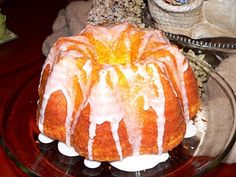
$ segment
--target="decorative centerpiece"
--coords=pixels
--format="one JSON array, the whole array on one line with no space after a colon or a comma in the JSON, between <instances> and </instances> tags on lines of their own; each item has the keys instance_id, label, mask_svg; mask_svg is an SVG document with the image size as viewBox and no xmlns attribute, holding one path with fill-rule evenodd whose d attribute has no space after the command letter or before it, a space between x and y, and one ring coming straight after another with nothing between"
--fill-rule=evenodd
<instances>
[{"instance_id":1,"label":"decorative centerpiece","mask_svg":"<svg viewBox=\"0 0 236 177\"><path fill-rule=\"evenodd\" d=\"M145 4L143 0L128 0L130 1L124 0L94 0L93 2L93 6L90 12L89 11L88 22L91 24L97 24L95 25L107 23L127 22L134 23L138 26L142 28L145 26L142 22L141 18L142 12L146 4Z\"/></svg>"},{"instance_id":2,"label":"decorative centerpiece","mask_svg":"<svg viewBox=\"0 0 236 177\"><path fill-rule=\"evenodd\" d=\"M177 28L186 29L191 27L200 22L201 22L202 16L202 9L204 1L205 0L148 0L148 5L151 15L156 23L155 26L159 29L166 31L171 32Z\"/></svg>"},{"instance_id":3,"label":"decorative centerpiece","mask_svg":"<svg viewBox=\"0 0 236 177\"><path fill-rule=\"evenodd\" d=\"M191 0L165 0L165 2L166 2L173 5L181 5L186 4Z\"/></svg>"}]
</instances>

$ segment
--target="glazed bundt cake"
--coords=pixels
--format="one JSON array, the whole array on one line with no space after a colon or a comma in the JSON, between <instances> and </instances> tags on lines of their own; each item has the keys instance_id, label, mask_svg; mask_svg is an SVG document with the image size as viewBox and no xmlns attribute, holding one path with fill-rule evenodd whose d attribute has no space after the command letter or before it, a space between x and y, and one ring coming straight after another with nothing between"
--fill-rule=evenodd
<instances>
[{"instance_id":1,"label":"glazed bundt cake","mask_svg":"<svg viewBox=\"0 0 236 177\"><path fill-rule=\"evenodd\" d=\"M186 59L181 53L176 46L171 45L159 30L140 29L128 23L123 23L110 26L96 26L88 25L79 35L60 38L53 46L43 67L39 88L39 97L37 117L37 121L40 132L50 138L64 142L69 146L74 148L79 154L89 160L104 161L110 161L119 160L129 156L147 154L160 154L174 148L183 140L186 129L186 123L196 115L200 106L197 83L193 72Z\"/></svg>"}]
</instances>

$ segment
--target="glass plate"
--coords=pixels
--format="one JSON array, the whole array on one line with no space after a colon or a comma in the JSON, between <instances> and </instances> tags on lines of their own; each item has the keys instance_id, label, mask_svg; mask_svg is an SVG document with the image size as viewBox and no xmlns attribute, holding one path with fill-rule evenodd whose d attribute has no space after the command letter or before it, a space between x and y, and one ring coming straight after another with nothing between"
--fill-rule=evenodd
<instances>
[{"instance_id":1,"label":"glass plate","mask_svg":"<svg viewBox=\"0 0 236 177\"><path fill-rule=\"evenodd\" d=\"M9 156L9 159L13 160L20 169L31 176L51 176L49 177L80 176L84 177L93 176L104 176L108 177L112 176L123 177L142 177L146 176L150 177L159 176L188 176L201 175L218 164L227 154L231 149L234 143L236 137L235 133L236 127L236 120L235 116L236 106L234 93L224 79L213 70L200 62L195 63L208 74L212 83L214 84L214 88L224 93L224 99L228 101L229 105L229 112L231 116L229 116L230 126L228 132L222 132L225 138L214 139L213 144L205 141L205 136L210 134L213 136L218 130L217 128L212 130L207 130L205 135L201 134L192 138L184 139L180 145L169 152L170 158L166 161L149 170L134 172L125 172L118 170L107 163L103 162L99 168L93 169L89 169L84 166L82 157L66 157L59 153L57 149L57 141L46 145L39 143L38 139L37 139L39 132L35 122L35 118L38 96L37 92L40 74L34 75L24 83L16 91L15 97L6 103L4 114L0 123L1 127L0 128L1 132L0 143ZM203 154L201 150L201 146L206 144L210 147L221 144L220 148L212 155L208 153ZM211 114L208 118L212 120L217 115ZM204 97L211 93L212 89L208 89ZM218 124L215 125L220 127L221 119L217 119ZM208 99L205 99L204 104L208 104ZM211 148L206 149L211 153ZM225 106L221 106L222 112Z\"/></svg>"},{"instance_id":2,"label":"glass plate","mask_svg":"<svg viewBox=\"0 0 236 177\"><path fill-rule=\"evenodd\" d=\"M168 38L171 41L183 46L187 46L189 48L195 48L203 50L209 50L213 51L226 53L231 54L236 53L236 38L224 37L204 38L197 39L193 39L184 35L176 34L171 33L163 31ZM155 22L154 22L148 9L148 7L146 7L143 9L142 16L142 20L146 27L152 27Z\"/></svg>"}]
</instances>

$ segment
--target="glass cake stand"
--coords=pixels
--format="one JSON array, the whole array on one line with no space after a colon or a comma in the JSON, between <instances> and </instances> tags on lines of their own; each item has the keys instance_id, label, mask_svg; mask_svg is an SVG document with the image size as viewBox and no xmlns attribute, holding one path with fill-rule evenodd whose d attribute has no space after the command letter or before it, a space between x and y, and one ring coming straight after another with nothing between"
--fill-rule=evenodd
<instances>
[{"instance_id":1,"label":"glass cake stand","mask_svg":"<svg viewBox=\"0 0 236 177\"><path fill-rule=\"evenodd\" d=\"M196 136L188 139L184 139L181 144L169 152L170 158L166 161L149 170L133 172L127 172L121 171L111 166L104 161L101 166L95 169L90 169L84 166L83 161L83 157L67 157L59 153L57 146L57 142L53 142L49 144L41 144L37 139L39 131L36 125L35 119L38 96L37 92L40 74L40 70L27 78L15 92L14 96L4 103L4 112L0 121L0 143L6 152L9 158L22 170L27 174L31 176L49 176L53 177L76 176L88 177L89 176L103 176L108 177L112 176L123 177L142 177L146 176L150 177L159 176L197 176L203 174L217 165L228 153L231 149L236 139L236 115L235 117L236 105L235 96L232 90L225 80L215 71L199 61L195 63L209 76L209 81L214 89L204 87L205 91L203 97L203 105L207 105L210 101L209 96L212 95L211 91L216 89L221 93L223 98L229 106L229 115L228 120L229 124L228 131L221 134L226 138L215 138L215 135L224 123L216 114L210 114L207 116L208 122L205 133L200 133ZM214 129L210 128L212 120L215 120ZM212 147L220 147L212 154ZM225 107L220 105L219 111L224 111ZM207 111L211 112L210 107Z\"/></svg>"}]
</instances>

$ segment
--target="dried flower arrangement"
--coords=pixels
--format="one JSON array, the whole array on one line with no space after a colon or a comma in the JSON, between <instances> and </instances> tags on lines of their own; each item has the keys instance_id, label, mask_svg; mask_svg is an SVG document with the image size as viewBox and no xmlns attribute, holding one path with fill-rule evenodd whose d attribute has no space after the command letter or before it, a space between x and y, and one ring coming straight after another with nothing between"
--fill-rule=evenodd
<instances>
[{"instance_id":1,"label":"dried flower arrangement","mask_svg":"<svg viewBox=\"0 0 236 177\"><path fill-rule=\"evenodd\" d=\"M140 27L144 27L144 25L141 20L142 9L146 6L143 0L94 0L93 3L93 7L90 12L88 18L89 23L94 24L112 23L117 22L122 22L127 21L133 23L134 23Z\"/></svg>"}]
</instances>

